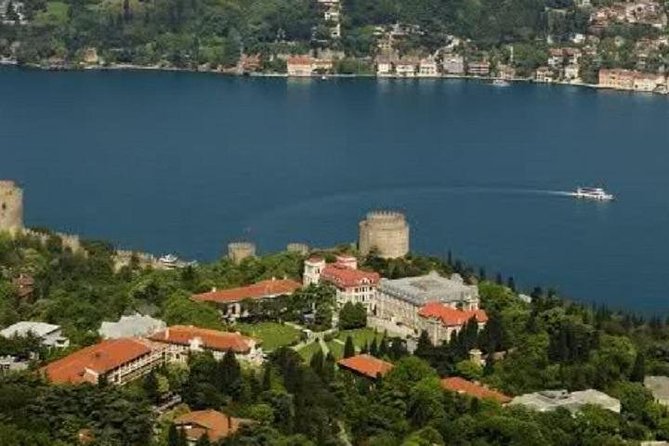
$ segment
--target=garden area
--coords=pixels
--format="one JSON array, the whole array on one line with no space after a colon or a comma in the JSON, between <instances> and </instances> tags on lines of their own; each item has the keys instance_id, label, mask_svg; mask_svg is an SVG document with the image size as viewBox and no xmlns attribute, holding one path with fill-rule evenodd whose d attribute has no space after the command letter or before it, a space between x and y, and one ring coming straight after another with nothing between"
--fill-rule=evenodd
<instances>
[{"instance_id":1,"label":"garden area","mask_svg":"<svg viewBox=\"0 0 669 446\"><path fill-rule=\"evenodd\" d=\"M275 350L280 347L292 345L298 343L301 338L301 332L296 328L286 325L274 322L262 322L253 324L243 323L237 323L234 328L244 334L262 341L262 347L265 352L270 352Z\"/></svg>"}]
</instances>

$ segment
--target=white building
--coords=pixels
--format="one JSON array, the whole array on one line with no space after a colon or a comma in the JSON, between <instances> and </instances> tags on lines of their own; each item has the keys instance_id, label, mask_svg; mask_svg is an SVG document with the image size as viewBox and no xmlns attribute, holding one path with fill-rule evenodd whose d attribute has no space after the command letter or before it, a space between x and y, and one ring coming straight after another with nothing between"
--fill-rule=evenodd
<instances>
[{"instance_id":1,"label":"white building","mask_svg":"<svg viewBox=\"0 0 669 446\"><path fill-rule=\"evenodd\" d=\"M479 293L476 285L467 285L459 275L454 274L449 278L443 277L436 272L432 272L424 276L404 278L395 280L380 279L376 310L377 316L400 325L408 326L419 332L423 324L419 311L429 303L440 303L451 308L466 311L479 310Z\"/></svg>"},{"instance_id":2,"label":"white building","mask_svg":"<svg viewBox=\"0 0 669 446\"><path fill-rule=\"evenodd\" d=\"M437 63L433 59L430 58L426 59L422 59L420 62L418 75L421 77L436 77L439 75L438 72Z\"/></svg>"},{"instance_id":3,"label":"white building","mask_svg":"<svg viewBox=\"0 0 669 446\"><path fill-rule=\"evenodd\" d=\"M621 411L621 404L619 400L611 397L604 393L593 389L589 389L570 393L565 390L548 390L521 395L514 398L509 404L512 405L522 405L530 409L542 412L553 411L559 407L564 408L572 412L578 412L584 405L594 405L618 413Z\"/></svg>"},{"instance_id":4,"label":"white building","mask_svg":"<svg viewBox=\"0 0 669 446\"><path fill-rule=\"evenodd\" d=\"M146 337L166 327L166 323L160 320L151 317L138 314L128 316L122 316L118 322L102 322L101 326L98 332L103 339L114 339L126 337Z\"/></svg>"},{"instance_id":5,"label":"white building","mask_svg":"<svg viewBox=\"0 0 669 446\"><path fill-rule=\"evenodd\" d=\"M323 258L313 257L305 261L304 268L303 284L307 286L311 284L328 283L336 287L336 298L339 308L348 302L361 304L365 306L369 313L374 313L376 309L377 288L380 278L379 273L359 270L357 266L357 259L352 256L338 256L336 262L328 265Z\"/></svg>"},{"instance_id":6,"label":"white building","mask_svg":"<svg viewBox=\"0 0 669 446\"><path fill-rule=\"evenodd\" d=\"M43 345L47 347L52 347L63 348L69 346L69 340L62 335L62 330L60 326L41 322L25 321L21 321L6 328L0 331L0 335L6 338L17 337L24 337L31 334L41 339Z\"/></svg>"}]
</instances>

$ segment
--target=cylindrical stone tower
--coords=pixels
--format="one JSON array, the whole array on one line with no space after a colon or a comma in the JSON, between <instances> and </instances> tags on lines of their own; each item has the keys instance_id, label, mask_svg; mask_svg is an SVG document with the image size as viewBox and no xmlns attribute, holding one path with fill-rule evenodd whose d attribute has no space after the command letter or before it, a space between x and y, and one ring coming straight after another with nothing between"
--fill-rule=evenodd
<instances>
[{"instance_id":1,"label":"cylindrical stone tower","mask_svg":"<svg viewBox=\"0 0 669 446\"><path fill-rule=\"evenodd\" d=\"M374 250L378 256L386 259L403 257L408 254L409 250L410 229L404 215L398 212L384 211L375 211L367 214L367 218L359 223L359 250L362 255L367 255Z\"/></svg>"},{"instance_id":2,"label":"cylindrical stone tower","mask_svg":"<svg viewBox=\"0 0 669 446\"><path fill-rule=\"evenodd\" d=\"M236 264L241 263L245 258L252 257L256 256L256 247L254 243L248 242L234 242L228 244L228 257Z\"/></svg>"},{"instance_id":3,"label":"cylindrical stone tower","mask_svg":"<svg viewBox=\"0 0 669 446\"><path fill-rule=\"evenodd\" d=\"M0 232L6 231L13 232L19 231L23 229L23 192L21 188L16 185L13 181L0 181Z\"/></svg>"},{"instance_id":4,"label":"cylindrical stone tower","mask_svg":"<svg viewBox=\"0 0 669 446\"><path fill-rule=\"evenodd\" d=\"M289 243L286 248L287 252L292 253L298 253L302 255L307 255L309 252L309 247L307 244L301 243Z\"/></svg>"}]
</instances>

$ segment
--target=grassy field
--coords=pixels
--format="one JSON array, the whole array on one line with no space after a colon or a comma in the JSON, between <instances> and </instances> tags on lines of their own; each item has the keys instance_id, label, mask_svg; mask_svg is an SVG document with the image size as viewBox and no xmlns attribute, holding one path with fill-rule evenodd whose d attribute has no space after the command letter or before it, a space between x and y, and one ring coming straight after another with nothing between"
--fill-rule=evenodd
<instances>
[{"instance_id":1,"label":"grassy field","mask_svg":"<svg viewBox=\"0 0 669 446\"><path fill-rule=\"evenodd\" d=\"M311 358L317 351L321 349L320 346L319 342L312 342L301 349L297 351L304 360L306 364L310 362Z\"/></svg>"},{"instance_id":2,"label":"grassy field","mask_svg":"<svg viewBox=\"0 0 669 446\"><path fill-rule=\"evenodd\" d=\"M292 327L273 322L263 322L261 323L253 324L239 323L235 325L235 328L243 333L262 341L263 351L270 352L280 347L292 344L300 340L300 331Z\"/></svg>"},{"instance_id":3,"label":"grassy field","mask_svg":"<svg viewBox=\"0 0 669 446\"><path fill-rule=\"evenodd\" d=\"M340 331L337 336L337 340L338 339L345 342L347 337L351 336L355 345L358 350L363 347L365 343L371 344L374 338L376 338L378 344L383 337L383 333L376 333L373 329L369 328L360 328L362 329L344 330Z\"/></svg>"},{"instance_id":4,"label":"grassy field","mask_svg":"<svg viewBox=\"0 0 669 446\"><path fill-rule=\"evenodd\" d=\"M47 7L46 11L39 12L36 17L36 21L41 24L45 25L52 24L56 24L54 25L65 23L67 19L69 7L67 3L62 2L58 1L52 1L47 3Z\"/></svg>"}]
</instances>

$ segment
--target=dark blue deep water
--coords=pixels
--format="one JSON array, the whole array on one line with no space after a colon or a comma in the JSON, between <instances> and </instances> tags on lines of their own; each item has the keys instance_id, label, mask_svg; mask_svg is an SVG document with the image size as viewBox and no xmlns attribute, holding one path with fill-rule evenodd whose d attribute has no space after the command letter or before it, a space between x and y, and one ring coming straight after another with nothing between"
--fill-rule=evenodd
<instances>
[{"instance_id":1,"label":"dark blue deep water","mask_svg":"<svg viewBox=\"0 0 669 446\"><path fill-rule=\"evenodd\" d=\"M278 250L293 240L323 247L356 239L357 222L369 208L394 208L406 211L412 225L412 248L417 252L444 255L449 250L472 263L485 265L490 275L499 270L528 287L537 283L558 288L564 295L647 311L669 311L669 98L529 84L500 89L481 83L461 81L305 81L229 78L199 74L111 72L56 73L0 69L0 177L18 180L26 190L26 223L116 241L120 246L207 260L221 255L228 240L253 238L263 252ZM583 202L548 192L596 184L604 185L620 199L610 204Z\"/></svg>"}]
</instances>

